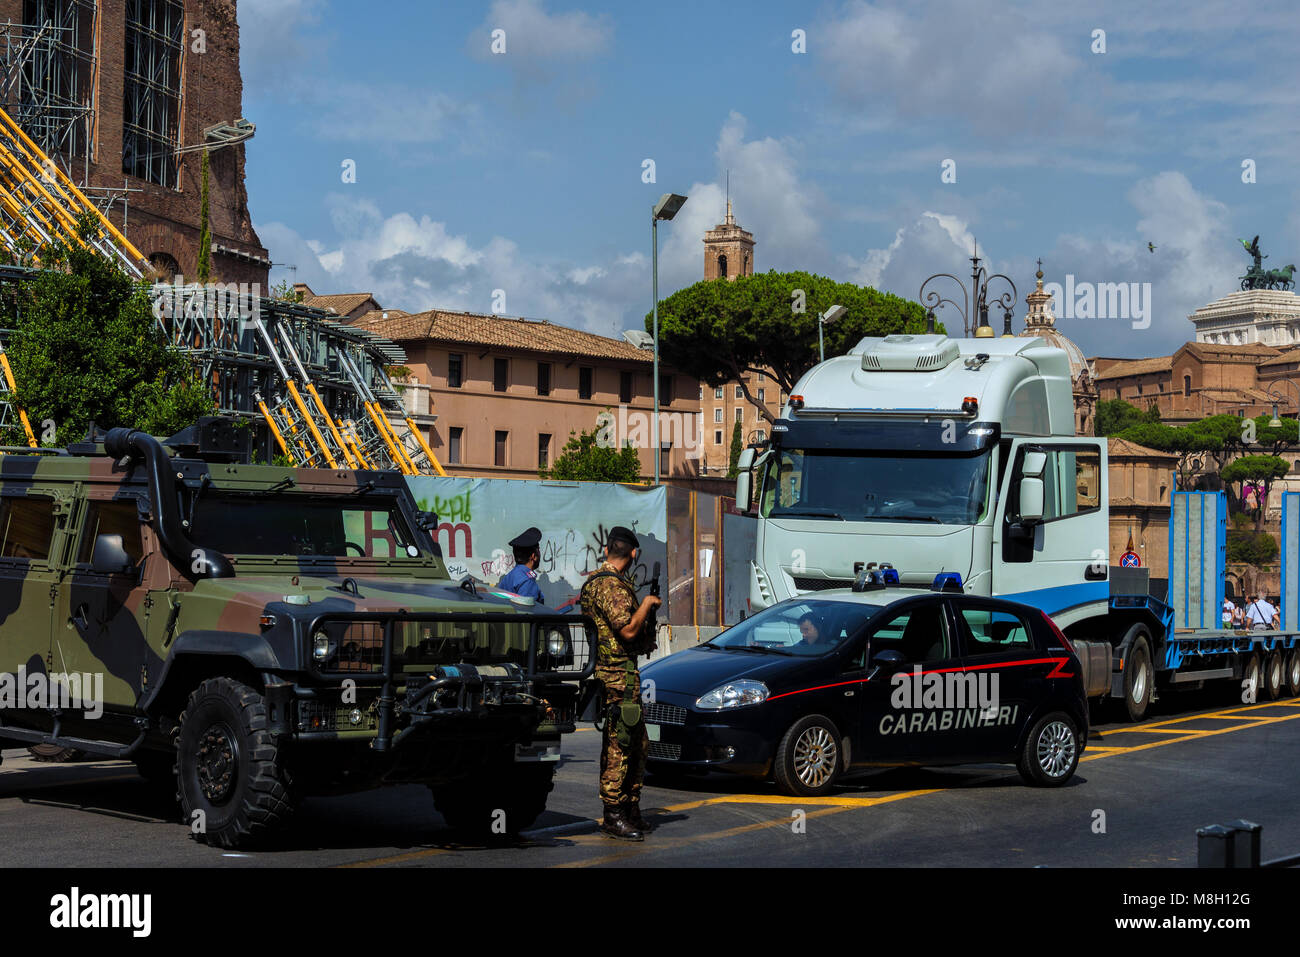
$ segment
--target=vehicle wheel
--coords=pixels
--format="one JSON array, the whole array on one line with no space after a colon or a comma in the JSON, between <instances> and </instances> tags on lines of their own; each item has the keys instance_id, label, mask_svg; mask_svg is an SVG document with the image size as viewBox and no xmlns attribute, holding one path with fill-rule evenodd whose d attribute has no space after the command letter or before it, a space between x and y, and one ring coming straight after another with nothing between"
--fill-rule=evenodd
<instances>
[{"instance_id":1,"label":"vehicle wheel","mask_svg":"<svg viewBox=\"0 0 1300 957\"><path fill-rule=\"evenodd\" d=\"M1261 677L1262 669L1259 655L1251 653L1247 656L1243 663L1242 678L1242 689L1244 693L1249 688L1249 699L1252 703L1260 697L1262 691L1261 686ZM1247 696L1243 694L1242 700L1246 702Z\"/></svg>"},{"instance_id":2,"label":"vehicle wheel","mask_svg":"<svg viewBox=\"0 0 1300 957\"><path fill-rule=\"evenodd\" d=\"M1289 689L1291 696L1300 696L1300 648L1293 648L1287 657L1286 675Z\"/></svg>"},{"instance_id":3,"label":"vehicle wheel","mask_svg":"<svg viewBox=\"0 0 1300 957\"><path fill-rule=\"evenodd\" d=\"M292 812L291 783L276 737L269 732L266 704L263 695L234 679L225 677L204 680L190 696L185 712L181 715L177 763L180 800L185 823L207 843L226 848L254 844L280 827Z\"/></svg>"},{"instance_id":4,"label":"vehicle wheel","mask_svg":"<svg viewBox=\"0 0 1300 957\"><path fill-rule=\"evenodd\" d=\"M833 722L821 715L808 715L796 722L783 737L778 747L774 761L774 774L777 784L785 793L796 796L820 796L830 792L842 767L842 750L840 737Z\"/></svg>"},{"instance_id":5,"label":"vehicle wheel","mask_svg":"<svg viewBox=\"0 0 1300 957\"><path fill-rule=\"evenodd\" d=\"M465 778L430 786L436 808L450 829L478 839L517 834L528 827L544 812L548 796L552 789L556 762L515 763L512 759L508 765L505 760Z\"/></svg>"},{"instance_id":6,"label":"vehicle wheel","mask_svg":"<svg viewBox=\"0 0 1300 957\"><path fill-rule=\"evenodd\" d=\"M1139 722L1145 715L1151 702L1154 686L1154 674L1152 666L1149 639L1144 628L1135 626L1140 633L1130 644L1124 660L1124 701L1125 711L1130 721Z\"/></svg>"},{"instance_id":7,"label":"vehicle wheel","mask_svg":"<svg viewBox=\"0 0 1300 957\"><path fill-rule=\"evenodd\" d=\"M1065 784L1074 773L1080 756L1079 737L1074 721L1063 712L1054 712L1041 717L1032 727L1026 738L1016 766L1025 782L1034 786L1053 787Z\"/></svg>"},{"instance_id":8,"label":"vehicle wheel","mask_svg":"<svg viewBox=\"0 0 1300 957\"><path fill-rule=\"evenodd\" d=\"M1266 654L1263 663L1263 667L1261 697L1267 700L1277 700L1282 697L1283 679L1283 656L1279 651L1275 650Z\"/></svg>"},{"instance_id":9,"label":"vehicle wheel","mask_svg":"<svg viewBox=\"0 0 1300 957\"><path fill-rule=\"evenodd\" d=\"M63 763L81 760L87 756L86 752L72 747L66 747L50 744L38 744L27 747L34 760L43 763Z\"/></svg>"}]
</instances>

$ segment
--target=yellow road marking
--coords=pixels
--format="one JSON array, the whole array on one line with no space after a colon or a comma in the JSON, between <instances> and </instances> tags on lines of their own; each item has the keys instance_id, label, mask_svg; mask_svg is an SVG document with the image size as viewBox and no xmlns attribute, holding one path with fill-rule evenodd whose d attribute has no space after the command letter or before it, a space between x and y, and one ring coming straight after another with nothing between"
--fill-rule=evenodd
<instances>
[{"instance_id":1,"label":"yellow road marking","mask_svg":"<svg viewBox=\"0 0 1300 957\"><path fill-rule=\"evenodd\" d=\"M743 794L718 796L666 807L662 810L669 812L685 811L716 804L757 804L794 806L799 805L850 807L868 807L946 790L941 788L915 790L875 797L826 796L818 797L796 797L784 795L759 795Z\"/></svg>"},{"instance_id":2,"label":"yellow road marking","mask_svg":"<svg viewBox=\"0 0 1300 957\"><path fill-rule=\"evenodd\" d=\"M334 866L340 869L378 867L393 864L399 864L447 853L449 849L437 848L431 848L387 857L369 859Z\"/></svg>"}]
</instances>

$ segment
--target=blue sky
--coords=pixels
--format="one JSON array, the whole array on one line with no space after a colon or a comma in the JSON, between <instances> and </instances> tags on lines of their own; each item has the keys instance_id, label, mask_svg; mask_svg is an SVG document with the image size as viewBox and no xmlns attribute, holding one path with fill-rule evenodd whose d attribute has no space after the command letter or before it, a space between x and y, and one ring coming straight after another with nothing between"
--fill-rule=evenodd
<instances>
[{"instance_id":1,"label":"blue sky","mask_svg":"<svg viewBox=\"0 0 1300 957\"><path fill-rule=\"evenodd\" d=\"M571 3L566 0L502 0L482 4L336 0L239 0L245 114L258 128L248 148L247 181L253 223L278 264L271 278L306 281L319 293L370 291L388 308L492 310L494 289L505 291L505 311L612 334L639 325L650 304L649 208L663 191L690 197L676 220L660 229L660 295L702 278L702 232L721 220L726 169L737 221L755 234L757 269L805 269L916 298L921 279L933 272L968 272L971 240L1026 293L1039 255L1050 281L1151 283L1151 327L1120 319L1063 319L1057 324L1091 355L1159 355L1192 338L1191 310L1234 289L1249 260L1236 241L1259 233L1269 268L1300 260L1300 18L1284 3L866 3ZM494 29L505 30L505 53L490 52ZM656 183L643 183L643 160L654 159ZM956 183L941 182L944 160L955 163ZM793 52L794 30L804 31L806 53ZM355 161L356 182L341 181L347 160ZM1242 182L1245 160L1254 161L1255 183Z\"/></svg>"}]
</instances>

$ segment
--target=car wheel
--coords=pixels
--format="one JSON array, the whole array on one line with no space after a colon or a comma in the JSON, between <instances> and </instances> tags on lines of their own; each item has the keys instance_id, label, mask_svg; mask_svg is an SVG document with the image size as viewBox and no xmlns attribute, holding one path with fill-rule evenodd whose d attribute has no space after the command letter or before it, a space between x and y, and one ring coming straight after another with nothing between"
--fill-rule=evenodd
<instances>
[{"instance_id":1,"label":"car wheel","mask_svg":"<svg viewBox=\"0 0 1300 957\"><path fill-rule=\"evenodd\" d=\"M1154 674L1151 661L1150 646L1145 629L1135 625L1139 632L1130 645L1124 660L1124 707L1129 720L1135 722L1142 720L1146 713L1151 701L1154 685Z\"/></svg>"},{"instance_id":2,"label":"car wheel","mask_svg":"<svg viewBox=\"0 0 1300 957\"><path fill-rule=\"evenodd\" d=\"M185 712L181 715L177 761L179 793L184 819L191 832L208 843L225 848L250 845L266 838L286 821L292 811L290 779L276 737L269 732L265 699L259 692L231 678L223 677L203 681L189 698Z\"/></svg>"},{"instance_id":3,"label":"car wheel","mask_svg":"<svg viewBox=\"0 0 1300 957\"><path fill-rule=\"evenodd\" d=\"M1300 648L1294 648L1290 652L1287 658L1287 666L1286 670L1289 689L1292 696L1300 696Z\"/></svg>"},{"instance_id":4,"label":"car wheel","mask_svg":"<svg viewBox=\"0 0 1300 957\"><path fill-rule=\"evenodd\" d=\"M1023 744L1017 765L1019 772L1026 783L1035 786L1052 787L1064 785L1074 773L1080 756L1079 735L1074 721L1061 711L1042 716L1032 727Z\"/></svg>"},{"instance_id":5,"label":"car wheel","mask_svg":"<svg viewBox=\"0 0 1300 957\"><path fill-rule=\"evenodd\" d=\"M1264 659L1263 666L1263 674L1262 697L1267 700L1277 700L1282 697L1283 677L1283 656L1279 651L1275 650L1268 653Z\"/></svg>"},{"instance_id":6,"label":"car wheel","mask_svg":"<svg viewBox=\"0 0 1300 957\"><path fill-rule=\"evenodd\" d=\"M1252 703L1257 700L1261 692L1261 674L1262 670L1259 655L1251 653L1247 656L1243 663L1242 678L1243 702Z\"/></svg>"},{"instance_id":7,"label":"car wheel","mask_svg":"<svg viewBox=\"0 0 1300 957\"><path fill-rule=\"evenodd\" d=\"M820 796L830 792L842 767L842 748L840 736L833 722L822 715L809 715L796 722L787 732L779 744L774 762L774 774L777 784L785 793L796 796Z\"/></svg>"}]
</instances>

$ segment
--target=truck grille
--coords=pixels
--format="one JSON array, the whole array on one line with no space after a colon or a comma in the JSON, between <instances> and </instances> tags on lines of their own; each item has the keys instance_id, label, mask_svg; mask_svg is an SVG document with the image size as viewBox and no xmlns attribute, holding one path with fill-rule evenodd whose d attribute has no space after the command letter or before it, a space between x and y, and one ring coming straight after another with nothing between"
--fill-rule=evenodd
<instances>
[{"instance_id":1,"label":"truck grille","mask_svg":"<svg viewBox=\"0 0 1300 957\"><path fill-rule=\"evenodd\" d=\"M818 591L831 589L852 587L854 579L831 579L794 576L793 580L795 588L801 591Z\"/></svg>"},{"instance_id":2,"label":"truck grille","mask_svg":"<svg viewBox=\"0 0 1300 957\"><path fill-rule=\"evenodd\" d=\"M661 742L649 742L647 753L647 758L658 760L679 760L681 755L681 746L676 744L672 744Z\"/></svg>"},{"instance_id":3,"label":"truck grille","mask_svg":"<svg viewBox=\"0 0 1300 957\"><path fill-rule=\"evenodd\" d=\"M644 707L644 716L646 721L655 724L682 725L686 723L687 709L678 706L659 702L653 702Z\"/></svg>"}]
</instances>

